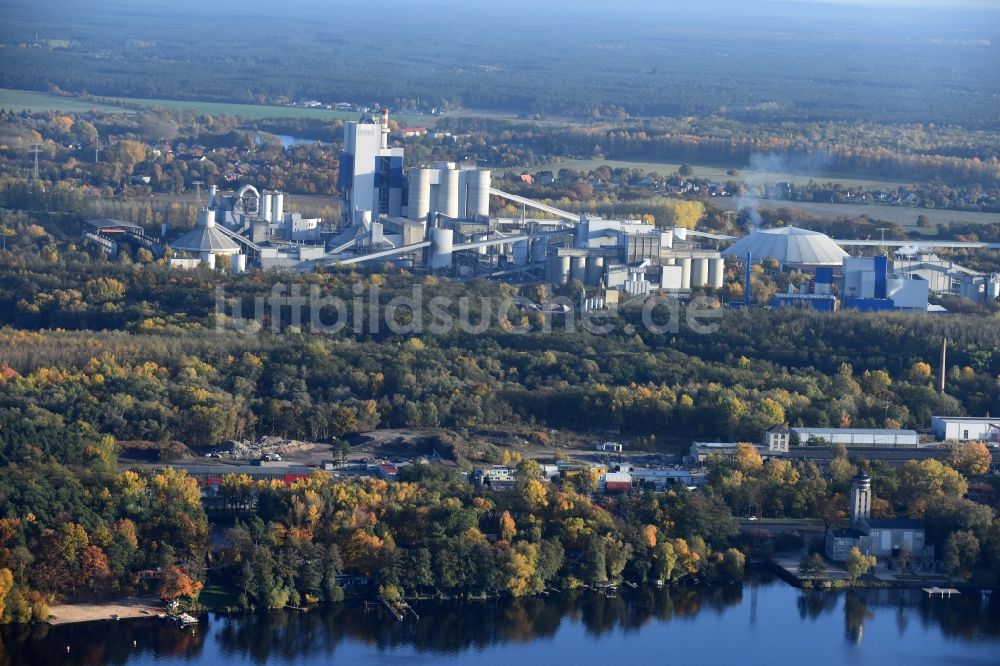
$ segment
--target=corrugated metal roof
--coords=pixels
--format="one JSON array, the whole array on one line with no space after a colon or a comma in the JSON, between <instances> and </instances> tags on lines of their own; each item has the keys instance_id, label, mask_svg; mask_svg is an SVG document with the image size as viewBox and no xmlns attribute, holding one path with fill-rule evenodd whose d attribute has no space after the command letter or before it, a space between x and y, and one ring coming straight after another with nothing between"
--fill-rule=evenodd
<instances>
[{"instance_id":1,"label":"corrugated metal roof","mask_svg":"<svg viewBox=\"0 0 1000 666\"><path fill-rule=\"evenodd\" d=\"M841 266L843 258L849 255L829 237L819 232L789 226L775 229L753 229L749 236L744 237L722 252L723 256L744 256L750 251L753 261L771 257L784 264L810 266Z\"/></svg>"},{"instance_id":2,"label":"corrugated metal roof","mask_svg":"<svg viewBox=\"0 0 1000 666\"><path fill-rule=\"evenodd\" d=\"M240 249L238 244L212 225L199 225L170 244L171 248L178 250L194 252L232 253L238 253Z\"/></svg>"},{"instance_id":3,"label":"corrugated metal roof","mask_svg":"<svg viewBox=\"0 0 1000 666\"><path fill-rule=\"evenodd\" d=\"M897 429L874 429L852 428L834 428L812 427L795 427L791 429L797 433L807 433L821 435L872 435L895 436L918 436L917 432L913 430Z\"/></svg>"}]
</instances>

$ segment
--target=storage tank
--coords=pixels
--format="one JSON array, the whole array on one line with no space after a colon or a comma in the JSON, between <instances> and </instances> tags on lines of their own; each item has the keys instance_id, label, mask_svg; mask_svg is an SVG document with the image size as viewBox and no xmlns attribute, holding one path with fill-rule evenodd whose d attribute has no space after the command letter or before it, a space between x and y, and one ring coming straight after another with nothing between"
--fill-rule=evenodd
<instances>
[{"instance_id":1,"label":"storage tank","mask_svg":"<svg viewBox=\"0 0 1000 666\"><path fill-rule=\"evenodd\" d=\"M450 268L452 264L453 242L454 234L451 229L437 228L431 229L431 241L430 268L434 270Z\"/></svg>"},{"instance_id":2,"label":"storage tank","mask_svg":"<svg viewBox=\"0 0 1000 666\"><path fill-rule=\"evenodd\" d=\"M216 255L211 252L205 251L200 253L200 257L201 261L205 263L208 267L214 269L216 264Z\"/></svg>"},{"instance_id":3,"label":"storage tank","mask_svg":"<svg viewBox=\"0 0 1000 666\"><path fill-rule=\"evenodd\" d=\"M246 272L246 266L247 256L244 254L237 254L232 256L231 269L233 274L240 274Z\"/></svg>"},{"instance_id":4,"label":"storage tank","mask_svg":"<svg viewBox=\"0 0 1000 666\"><path fill-rule=\"evenodd\" d=\"M431 171L426 168L419 168L410 170L408 214L411 219L426 222L430 209L430 191Z\"/></svg>"},{"instance_id":5,"label":"storage tank","mask_svg":"<svg viewBox=\"0 0 1000 666\"><path fill-rule=\"evenodd\" d=\"M215 226L215 210L204 208L199 211L199 215L198 226Z\"/></svg>"},{"instance_id":6,"label":"storage tank","mask_svg":"<svg viewBox=\"0 0 1000 666\"><path fill-rule=\"evenodd\" d=\"M211 207L216 205L217 199L218 190L217 185L212 184L209 189L209 206Z\"/></svg>"},{"instance_id":7,"label":"storage tank","mask_svg":"<svg viewBox=\"0 0 1000 666\"><path fill-rule=\"evenodd\" d=\"M721 289L724 284L724 259L709 259L710 286L715 289Z\"/></svg>"},{"instance_id":8,"label":"storage tank","mask_svg":"<svg viewBox=\"0 0 1000 666\"><path fill-rule=\"evenodd\" d=\"M557 284L564 284L569 281L570 271L570 258L564 256L550 255L547 260L546 272L548 281Z\"/></svg>"},{"instance_id":9,"label":"storage tank","mask_svg":"<svg viewBox=\"0 0 1000 666\"><path fill-rule=\"evenodd\" d=\"M446 216L454 219L459 217L459 171L455 169L445 169L441 173L439 190L437 212Z\"/></svg>"},{"instance_id":10,"label":"storage tank","mask_svg":"<svg viewBox=\"0 0 1000 666\"><path fill-rule=\"evenodd\" d=\"M469 217L477 215L488 216L490 196L489 192L491 185L491 172L488 170L477 170L470 173L468 177L469 187L468 203L469 209L465 214Z\"/></svg>"},{"instance_id":11,"label":"storage tank","mask_svg":"<svg viewBox=\"0 0 1000 666\"><path fill-rule=\"evenodd\" d=\"M574 256L570 258L571 260L571 279L584 282L586 278L586 257L582 256Z\"/></svg>"},{"instance_id":12,"label":"storage tank","mask_svg":"<svg viewBox=\"0 0 1000 666\"><path fill-rule=\"evenodd\" d=\"M1000 299L1000 274L992 274L989 279L986 286L986 292L989 299L993 300Z\"/></svg>"},{"instance_id":13,"label":"storage tank","mask_svg":"<svg viewBox=\"0 0 1000 666\"><path fill-rule=\"evenodd\" d=\"M586 279L585 283L589 286L594 286L598 285L603 277L605 259L602 257L588 257L586 263Z\"/></svg>"},{"instance_id":14,"label":"storage tank","mask_svg":"<svg viewBox=\"0 0 1000 666\"><path fill-rule=\"evenodd\" d=\"M284 222L283 193L278 191L272 192L272 217L270 221L277 223Z\"/></svg>"},{"instance_id":15,"label":"storage tank","mask_svg":"<svg viewBox=\"0 0 1000 666\"><path fill-rule=\"evenodd\" d=\"M261 204L259 210L260 218L269 222L273 220L272 201L272 193L266 190L262 192L261 199Z\"/></svg>"},{"instance_id":16,"label":"storage tank","mask_svg":"<svg viewBox=\"0 0 1000 666\"><path fill-rule=\"evenodd\" d=\"M691 280L691 270L692 260L688 257L682 257L677 260L681 267L681 289L689 289L692 287Z\"/></svg>"},{"instance_id":17,"label":"storage tank","mask_svg":"<svg viewBox=\"0 0 1000 666\"><path fill-rule=\"evenodd\" d=\"M703 258L696 258L692 260L691 278L692 284L691 283L692 288L698 287L702 287L708 284L709 274L708 260Z\"/></svg>"}]
</instances>

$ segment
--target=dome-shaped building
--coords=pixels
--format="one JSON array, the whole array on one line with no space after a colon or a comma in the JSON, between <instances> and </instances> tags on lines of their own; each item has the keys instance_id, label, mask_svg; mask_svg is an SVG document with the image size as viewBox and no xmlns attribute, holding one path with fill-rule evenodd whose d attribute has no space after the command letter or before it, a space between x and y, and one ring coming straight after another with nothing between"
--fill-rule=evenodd
<instances>
[{"instance_id":1,"label":"dome-shaped building","mask_svg":"<svg viewBox=\"0 0 1000 666\"><path fill-rule=\"evenodd\" d=\"M790 226L779 228L755 229L747 236L738 241L722 252L723 256L744 257L750 252L753 261L758 261L768 257L777 260L783 268L802 269L814 269L818 267L840 267L847 253L830 238L822 233Z\"/></svg>"}]
</instances>

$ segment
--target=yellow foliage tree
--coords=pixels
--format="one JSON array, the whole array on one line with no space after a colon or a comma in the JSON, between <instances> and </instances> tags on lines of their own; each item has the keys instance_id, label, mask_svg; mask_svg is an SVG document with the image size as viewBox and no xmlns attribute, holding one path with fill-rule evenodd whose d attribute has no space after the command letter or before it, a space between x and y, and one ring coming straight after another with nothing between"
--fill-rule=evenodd
<instances>
[{"instance_id":1,"label":"yellow foliage tree","mask_svg":"<svg viewBox=\"0 0 1000 666\"><path fill-rule=\"evenodd\" d=\"M502 540L509 542L513 540L516 534L516 525L509 511L504 510L499 519L499 533Z\"/></svg>"}]
</instances>

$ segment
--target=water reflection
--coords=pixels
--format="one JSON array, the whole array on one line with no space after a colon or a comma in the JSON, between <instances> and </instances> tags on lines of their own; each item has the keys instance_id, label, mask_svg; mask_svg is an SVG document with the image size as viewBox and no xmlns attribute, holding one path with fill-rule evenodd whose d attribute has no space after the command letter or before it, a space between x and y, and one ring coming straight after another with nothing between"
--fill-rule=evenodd
<instances>
[{"instance_id":1,"label":"water reflection","mask_svg":"<svg viewBox=\"0 0 1000 666\"><path fill-rule=\"evenodd\" d=\"M900 637L915 623L923 630L936 626L944 636L962 641L1000 641L1000 596L968 592L945 603L928 599L918 590L861 590L839 593L796 590L762 575L746 585L760 587L724 586L700 589L691 588L622 590L615 598L587 591L527 599L468 602L414 602L419 619L399 622L376 611L366 612L363 605L337 605L305 613L281 612L204 617L196 630L181 630L170 623L154 619L66 626L19 626L0 629L0 666L27 664L124 664L139 658L150 662L173 656L192 663L330 661L337 650L356 652L359 643L378 653L401 650L441 656L548 640L568 623L579 626L589 637L626 642L613 634L635 635L646 626L699 617L713 624L716 617L733 627L748 620L732 609L749 604L753 623L756 593L764 590L784 603L794 603L802 623L837 627L842 612L843 638L854 645L864 641L865 625L877 615L893 619Z\"/></svg>"},{"instance_id":2,"label":"water reflection","mask_svg":"<svg viewBox=\"0 0 1000 666\"><path fill-rule=\"evenodd\" d=\"M61 626L39 625L19 625L4 627L0 633L0 666L20 666L26 664L43 664L50 666L61 664L123 664L140 656L153 656L157 658L178 657L195 660L201 655L205 641L205 632L200 628L182 630L172 623L152 618L117 622L110 621Z\"/></svg>"}]
</instances>

